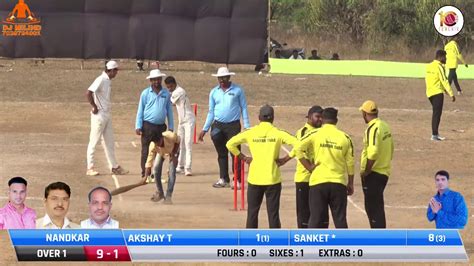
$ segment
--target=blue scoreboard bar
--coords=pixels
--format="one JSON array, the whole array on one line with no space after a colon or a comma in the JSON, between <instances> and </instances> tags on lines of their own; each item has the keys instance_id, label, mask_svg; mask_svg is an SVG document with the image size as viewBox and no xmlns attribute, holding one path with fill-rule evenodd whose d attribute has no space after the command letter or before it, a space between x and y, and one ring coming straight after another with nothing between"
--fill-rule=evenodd
<instances>
[{"instance_id":1,"label":"blue scoreboard bar","mask_svg":"<svg viewBox=\"0 0 474 266\"><path fill-rule=\"evenodd\" d=\"M257 230L230 230L169 230L165 229L149 230L88 230L79 229L75 230L8 230L19 261L134 261L155 262L172 261L190 262L194 261L251 262L326 262L415 261L452 261L467 262L468 258L458 230L409 230L405 229L395 230L341 230L315 229L293 230L277 229Z\"/></svg>"}]
</instances>

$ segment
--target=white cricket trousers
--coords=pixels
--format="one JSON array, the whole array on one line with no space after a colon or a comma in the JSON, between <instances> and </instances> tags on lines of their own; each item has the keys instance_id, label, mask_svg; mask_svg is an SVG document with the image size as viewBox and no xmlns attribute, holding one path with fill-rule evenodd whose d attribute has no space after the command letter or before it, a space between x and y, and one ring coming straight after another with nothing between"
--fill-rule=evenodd
<instances>
[{"instance_id":1,"label":"white cricket trousers","mask_svg":"<svg viewBox=\"0 0 474 266\"><path fill-rule=\"evenodd\" d=\"M108 163L110 169L118 167L118 164L116 160L114 147L115 143L114 138L112 122L112 118L110 113L99 110L98 114L91 114L91 126L90 137L88 146L87 151L87 165L88 169L93 168L95 163L95 155L96 147L100 140L102 140L102 144Z\"/></svg>"},{"instance_id":2,"label":"white cricket trousers","mask_svg":"<svg viewBox=\"0 0 474 266\"><path fill-rule=\"evenodd\" d=\"M193 120L178 124L178 131L177 133L180 138L180 150L178 160L178 168L191 169L192 161L192 153L193 137L193 133L195 125L195 120Z\"/></svg>"}]
</instances>

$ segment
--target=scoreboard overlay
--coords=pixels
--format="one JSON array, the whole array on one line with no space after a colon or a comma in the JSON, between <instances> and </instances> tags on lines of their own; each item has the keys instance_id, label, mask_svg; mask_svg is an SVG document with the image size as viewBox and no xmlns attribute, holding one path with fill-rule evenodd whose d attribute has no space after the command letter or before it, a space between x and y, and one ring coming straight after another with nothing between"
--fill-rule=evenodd
<instances>
[{"instance_id":1,"label":"scoreboard overlay","mask_svg":"<svg viewBox=\"0 0 474 266\"><path fill-rule=\"evenodd\" d=\"M146 262L185 262L204 261L241 262L387 262L417 261L424 262L467 262L468 258L459 232L455 230L398 229L393 230L379 229L364 230L350 229L302 229L298 230L286 229L209 229L202 230L172 229L136 229L96 230L78 229L56 230L9 230L10 238L19 261L123 261Z\"/></svg>"}]
</instances>

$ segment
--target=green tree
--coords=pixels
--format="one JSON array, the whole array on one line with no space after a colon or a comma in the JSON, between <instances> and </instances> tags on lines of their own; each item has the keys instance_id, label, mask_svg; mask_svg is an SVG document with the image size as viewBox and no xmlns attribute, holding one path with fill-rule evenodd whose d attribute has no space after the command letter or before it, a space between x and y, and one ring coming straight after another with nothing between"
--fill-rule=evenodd
<instances>
[{"instance_id":1,"label":"green tree","mask_svg":"<svg viewBox=\"0 0 474 266\"><path fill-rule=\"evenodd\" d=\"M459 43L464 51L469 50L471 41L474 37L474 1L457 0L345 0L271 0L272 18L276 19L278 24L283 24L298 28L305 33L321 37L326 40L343 41L350 41L352 45L364 46L374 51L382 53L401 47L414 53L436 47L441 48L446 38L439 35L434 28L433 19L435 11L445 5L453 5L459 8L464 14L464 26Z\"/></svg>"}]
</instances>

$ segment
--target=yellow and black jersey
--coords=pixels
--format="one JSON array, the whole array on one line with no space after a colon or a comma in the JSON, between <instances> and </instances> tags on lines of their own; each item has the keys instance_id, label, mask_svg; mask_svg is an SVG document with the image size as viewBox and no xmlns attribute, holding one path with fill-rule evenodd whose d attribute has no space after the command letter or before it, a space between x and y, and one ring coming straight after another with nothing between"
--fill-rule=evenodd
<instances>
[{"instance_id":1,"label":"yellow and black jersey","mask_svg":"<svg viewBox=\"0 0 474 266\"><path fill-rule=\"evenodd\" d=\"M260 124L240 133L229 140L226 145L228 149L233 155L238 156L240 152L237 147L244 143L248 144L251 155L253 159L249 167L248 182L253 185L272 185L281 183L281 173L276 161L279 157L279 154L282 144L288 144L293 146L297 143L297 139L287 132L277 128L269 122L261 122Z\"/></svg>"},{"instance_id":2,"label":"yellow and black jersey","mask_svg":"<svg viewBox=\"0 0 474 266\"><path fill-rule=\"evenodd\" d=\"M311 133L301 141L300 141L295 149L296 157L300 159L305 157L305 151L309 148L311 148L314 155L314 161L317 166L311 174L309 184L311 186L323 183L339 183L347 186L347 175L354 175L354 161L353 144L349 135L338 129L335 125L329 124L325 124L319 129Z\"/></svg>"},{"instance_id":3,"label":"yellow and black jersey","mask_svg":"<svg viewBox=\"0 0 474 266\"><path fill-rule=\"evenodd\" d=\"M392 157L393 159L394 144L390 127L387 123L378 118L372 120L368 123L367 128L364 135L363 141L364 145L361 155L361 172L365 171L367 160L374 160L375 162L372 168L372 171L388 176L390 176Z\"/></svg>"}]
</instances>

